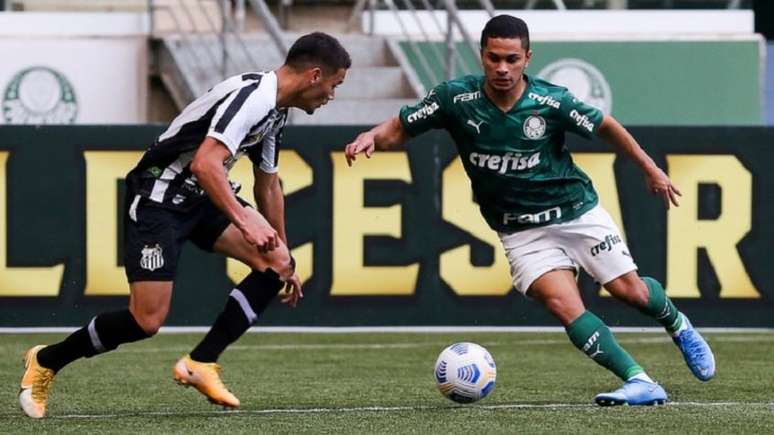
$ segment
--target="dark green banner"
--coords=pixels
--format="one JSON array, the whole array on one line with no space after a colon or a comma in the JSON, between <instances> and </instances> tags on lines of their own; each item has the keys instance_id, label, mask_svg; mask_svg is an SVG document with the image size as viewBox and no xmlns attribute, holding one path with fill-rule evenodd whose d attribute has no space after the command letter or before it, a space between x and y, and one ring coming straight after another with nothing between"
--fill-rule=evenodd
<instances>
[{"instance_id":1,"label":"dark green banner","mask_svg":"<svg viewBox=\"0 0 774 435\"><path fill-rule=\"evenodd\" d=\"M371 159L359 158L353 169L347 166L341 149L362 129L346 127L288 127L279 169L287 195L288 236L305 283L305 300L293 311L278 303L271 306L258 324L299 326L448 325L559 325L542 307L511 290L508 264L493 232L487 229L473 202L470 187L450 139L443 133L426 134L411 142L405 151L379 153ZM633 128L636 137L683 191L682 207L666 211L661 201L646 192L640 170L603 144L570 137L575 159L593 179L603 205L624 230L629 247L642 272L664 282L677 305L699 325L774 327L774 273L769 252L774 243L774 234L767 223L774 220L774 145L774 128L658 128ZM123 177L161 130L158 126L125 127L4 127L0 127L0 326L77 326L101 311L126 306L128 289L119 259L122 255ZM183 254L168 325L208 325L214 320L234 283L246 272L242 266L188 246ZM640 314L605 295L586 275L579 280L586 304L613 325L655 326ZM250 163L244 158L231 173L250 192Z\"/></svg>"}]
</instances>

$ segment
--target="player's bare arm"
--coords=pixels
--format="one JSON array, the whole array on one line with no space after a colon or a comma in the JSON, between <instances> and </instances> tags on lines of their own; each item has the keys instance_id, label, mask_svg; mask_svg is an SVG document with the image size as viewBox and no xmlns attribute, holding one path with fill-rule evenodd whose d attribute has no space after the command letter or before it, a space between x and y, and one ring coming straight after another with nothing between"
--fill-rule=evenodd
<instances>
[{"instance_id":1,"label":"player's bare arm","mask_svg":"<svg viewBox=\"0 0 774 435\"><path fill-rule=\"evenodd\" d=\"M236 199L227 180L223 162L232 155L229 150L224 144L213 138L207 137L202 143L196 153L190 167L193 174L197 177L197 181L212 201L229 219L241 232L247 242L264 250L273 250L279 246L279 237L276 230L266 223L251 219L245 209Z\"/></svg>"},{"instance_id":2,"label":"player's bare arm","mask_svg":"<svg viewBox=\"0 0 774 435\"><path fill-rule=\"evenodd\" d=\"M261 170L257 165L253 165L254 180L253 193L258 210L265 218L270 226L274 228L283 242L287 245L287 239L285 230L284 207L284 194L283 194L278 173L267 173Z\"/></svg>"},{"instance_id":3,"label":"player's bare arm","mask_svg":"<svg viewBox=\"0 0 774 435\"><path fill-rule=\"evenodd\" d=\"M679 198L682 194L669 178L644 151L634 138L616 119L609 115L605 115L598 132L599 136L612 145L619 151L623 153L633 160L644 172L648 189L652 192L661 196L667 209L672 205L679 206Z\"/></svg>"},{"instance_id":4,"label":"player's bare arm","mask_svg":"<svg viewBox=\"0 0 774 435\"><path fill-rule=\"evenodd\" d=\"M398 117L394 117L359 135L352 142L345 146L345 154L349 167L356 159L356 155L364 153L369 159L376 149L383 150L389 149L402 144L408 139L408 135L403 128Z\"/></svg>"},{"instance_id":5,"label":"player's bare arm","mask_svg":"<svg viewBox=\"0 0 774 435\"><path fill-rule=\"evenodd\" d=\"M268 224L276 230L282 242L287 246L288 245L285 229L284 206L284 198L278 173L267 173L261 170L257 165L253 165L254 179L253 194L259 211L268 222ZM285 292L282 296L281 302L285 303L294 308L303 296L302 283L296 272L291 277L287 279L286 283Z\"/></svg>"}]
</instances>

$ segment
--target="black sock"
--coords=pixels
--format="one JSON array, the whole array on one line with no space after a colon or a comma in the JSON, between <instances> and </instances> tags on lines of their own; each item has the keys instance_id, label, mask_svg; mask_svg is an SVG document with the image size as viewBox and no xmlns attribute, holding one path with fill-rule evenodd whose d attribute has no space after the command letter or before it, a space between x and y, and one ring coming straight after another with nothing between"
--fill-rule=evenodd
<instances>
[{"instance_id":1,"label":"black sock","mask_svg":"<svg viewBox=\"0 0 774 435\"><path fill-rule=\"evenodd\" d=\"M273 270L269 269L265 272L252 271L231 293L225 307L216 320L210 330L189 356L197 362L215 362L226 347L238 339L257 319L282 288L284 284Z\"/></svg>"},{"instance_id":2,"label":"black sock","mask_svg":"<svg viewBox=\"0 0 774 435\"><path fill-rule=\"evenodd\" d=\"M134 317L127 309L119 311L99 314L86 326L76 331L59 343L47 346L39 351L37 355L38 362L44 367L49 368L57 372L66 365L81 357L91 357L97 354L114 350L121 344L140 340L149 337L137 323Z\"/></svg>"}]
</instances>

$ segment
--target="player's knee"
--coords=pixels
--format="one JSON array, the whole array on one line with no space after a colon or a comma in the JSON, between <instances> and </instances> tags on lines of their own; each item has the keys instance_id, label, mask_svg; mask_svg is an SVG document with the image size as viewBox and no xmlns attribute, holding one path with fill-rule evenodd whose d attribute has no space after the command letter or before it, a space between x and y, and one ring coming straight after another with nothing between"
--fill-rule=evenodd
<instances>
[{"instance_id":1,"label":"player's knee","mask_svg":"<svg viewBox=\"0 0 774 435\"><path fill-rule=\"evenodd\" d=\"M644 307L648 305L649 297L649 292L647 287L643 281L638 279L623 284L614 295L618 298L633 306Z\"/></svg>"},{"instance_id":2,"label":"player's knee","mask_svg":"<svg viewBox=\"0 0 774 435\"><path fill-rule=\"evenodd\" d=\"M560 296L547 296L539 299L546 309L565 326L569 325L574 320L578 317L585 311L585 307L581 301L566 297Z\"/></svg>"},{"instance_id":3,"label":"player's knee","mask_svg":"<svg viewBox=\"0 0 774 435\"><path fill-rule=\"evenodd\" d=\"M291 277L295 272L295 261L289 253L286 251L278 255L274 256L269 266L274 272L276 272L283 281Z\"/></svg>"},{"instance_id":4,"label":"player's knee","mask_svg":"<svg viewBox=\"0 0 774 435\"><path fill-rule=\"evenodd\" d=\"M272 270L284 281L293 276L296 270L296 262L288 249L283 244L280 248L274 251L269 259L268 268Z\"/></svg>"},{"instance_id":5,"label":"player's knee","mask_svg":"<svg viewBox=\"0 0 774 435\"><path fill-rule=\"evenodd\" d=\"M635 273L630 273L616 279L606 284L605 287L614 297L634 307L647 307L649 300L649 292L648 287L644 281Z\"/></svg>"},{"instance_id":6,"label":"player's knee","mask_svg":"<svg viewBox=\"0 0 774 435\"><path fill-rule=\"evenodd\" d=\"M543 303L547 310L555 316L561 319L564 315L567 310L567 305L561 298L555 297L550 297L543 300Z\"/></svg>"}]
</instances>

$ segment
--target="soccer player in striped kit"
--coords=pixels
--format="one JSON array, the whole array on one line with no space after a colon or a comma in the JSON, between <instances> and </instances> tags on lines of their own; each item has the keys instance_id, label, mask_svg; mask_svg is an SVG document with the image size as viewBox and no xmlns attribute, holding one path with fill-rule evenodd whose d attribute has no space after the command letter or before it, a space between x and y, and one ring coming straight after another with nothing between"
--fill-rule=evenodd
<instances>
[{"instance_id":1,"label":"soccer player in striped kit","mask_svg":"<svg viewBox=\"0 0 774 435\"><path fill-rule=\"evenodd\" d=\"M183 243L188 239L205 251L217 252L250 266L252 272L231 291L224 309L201 342L173 366L173 376L179 383L196 387L210 402L230 408L237 408L241 403L223 384L217 359L222 352L248 329L284 286L288 291L281 301L294 307L303 296L301 283L287 245L284 221L284 199L278 174L279 152L289 107L296 107L310 114L334 98L336 87L342 83L351 64L350 56L336 39L324 33L317 32L301 36L290 48L285 63L275 71L247 73L228 78L188 105L148 149L138 164L127 176L126 213L124 217L125 267L130 286L129 305L127 309L99 314L86 325L57 344L33 346L25 355L25 369L19 395L21 407L29 417L45 417L48 397L54 376L66 365L81 357L90 357L116 349L119 345L152 337L164 322L169 309L178 260ZM259 210L254 209L236 196L237 187L226 178L228 171L243 154L253 162L255 181L253 191Z\"/></svg>"}]
</instances>

